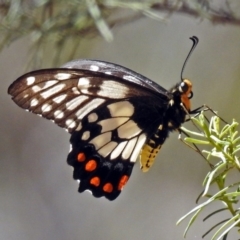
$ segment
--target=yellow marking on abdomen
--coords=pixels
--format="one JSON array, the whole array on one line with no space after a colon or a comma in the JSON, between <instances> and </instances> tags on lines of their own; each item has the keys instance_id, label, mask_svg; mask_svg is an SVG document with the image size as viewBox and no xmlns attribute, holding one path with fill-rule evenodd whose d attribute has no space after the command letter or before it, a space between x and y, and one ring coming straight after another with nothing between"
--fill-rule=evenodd
<instances>
[{"instance_id":1,"label":"yellow marking on abdomen","mask_svg":"<svg viewBox=\"0 0 240 240\"><path fill-rule=\"evenodd\" d=\"M144 144L144 145L141 151L140 157L140 161L141 169L143 172L147 172L153 164L156 157L161 147L161 145L159 145L155 148L154 148L147 144Z\"/></svg>"}]
</instances>

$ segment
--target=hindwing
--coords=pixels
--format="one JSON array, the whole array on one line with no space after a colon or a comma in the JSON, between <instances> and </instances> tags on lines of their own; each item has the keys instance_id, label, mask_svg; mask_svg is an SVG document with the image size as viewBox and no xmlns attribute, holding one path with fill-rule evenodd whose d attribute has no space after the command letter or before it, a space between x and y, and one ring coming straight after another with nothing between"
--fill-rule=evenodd
<instances>
[{"instance_id":1,"label":"hindwing","mask_svg":"<svg viewBox=\"0 0 240 240\"><path fill-rule=\"evenodd\" d=\"M153 111L151 117L145 114L140 119L136 113L145 113L149 113L147 104L141 102L138 98L104 104L102 107L94 110L84 117L81 123L79 130L72 133L71 140L71 149L67 160L70 165L74 167L74 179L80 180L79 191L91 190L95 197L99 197L104 196L110 200L115 199L120 193L130 176L134 164L144 143L154 132L158 125L158 113Z\"/></svg>"}]
</instances>

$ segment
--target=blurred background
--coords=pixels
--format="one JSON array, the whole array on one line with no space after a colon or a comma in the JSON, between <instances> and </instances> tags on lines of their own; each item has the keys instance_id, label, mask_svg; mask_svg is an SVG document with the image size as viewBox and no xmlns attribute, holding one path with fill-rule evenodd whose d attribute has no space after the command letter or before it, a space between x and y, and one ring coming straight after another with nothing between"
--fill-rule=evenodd
<instances>
[{"instance_id":1,"label":"blurred background","mask_svg":"<svg viewBox=\"0 0 240 240\"><path fill-rule=\"evenodd\" d=\"M26 64L29 60L28 52L30 45L29 37L25 36L4 48L0 55L1 91L0 97L1 101L0 148L1 159L0 176L0 238L6 240L53 240L124 239L141 240L150 239L155 240L159 239L166 240L181 239L188 221L176 226L177 220L196 206L195 201L202 190L202 182L209 168L201 157L178 140L178 133L172 133L162 148L155 163L148 173L142 173L137 162L130 180L120 195L113 203L103 198L97 199L86 192L81 194L77 193L78 185L72 178L72 170L65 161L69 150L69 134L49 121L24 111L15 105L7 93L8 86L18 77L26 72ZM80 50L78 58L98 59L123 65L155 81L167 89L179 82L181 69L192 43L188 38L194 35L199 38L199 43L187 64L183 76L192 80L194 96L192 100L193 109L207 103L226 120L240 119L240 26L228 24L215 24L205 19L194 18L181 14L174 14L165 21L157 21L146 17L112 29L114 40L109 43L100 36L79 42ZM188 232L187 239L201 239L203 234L219 219L215 217L204 222L200 221L207 215L206 211ZM52 47L43 58L45 62L56 50ZM237 234L233 229L228 239L237 239ZM211 239L209 235L204 239Z\"/></svg>"}]
</instances>

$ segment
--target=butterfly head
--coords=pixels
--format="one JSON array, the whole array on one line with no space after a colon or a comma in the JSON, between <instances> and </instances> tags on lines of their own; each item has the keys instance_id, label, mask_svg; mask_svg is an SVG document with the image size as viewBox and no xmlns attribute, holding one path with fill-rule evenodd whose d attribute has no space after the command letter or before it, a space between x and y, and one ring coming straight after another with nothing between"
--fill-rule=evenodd
<instances>
[{"instance_id":1,"label":"butterfly head","mask_svg":"<svg viewBox=\"0 0 240 240\"><path fill-rule=\"evenodd\" d=\"M179 84L178 89L179 92L181 96L181 101L184 105L187 110L190 111L191 107L190 100L193 96L192 88L192 84L190 80L186 79L183 79L181 83Z\"/></svg>"},{"instance_id":2,"label":"butterfly head","mask_svg":"<svg viewBox=\"0 0 240 240\"><path fill-rule=\"evenodd\" d=\"M182 68L181 75L181 82L178 87L178 90L180 94L181 98L181 103L184 104L185 107L188 112L190 112L191 107L190 100L193 96L192 88L192 84L190 80L183 78L183 73L187 62L191 54L197 45L199 41L197 37L195 36L194 36L190 38L192 40L193 44L186 58Z\"/></svg>"}]
</instances>

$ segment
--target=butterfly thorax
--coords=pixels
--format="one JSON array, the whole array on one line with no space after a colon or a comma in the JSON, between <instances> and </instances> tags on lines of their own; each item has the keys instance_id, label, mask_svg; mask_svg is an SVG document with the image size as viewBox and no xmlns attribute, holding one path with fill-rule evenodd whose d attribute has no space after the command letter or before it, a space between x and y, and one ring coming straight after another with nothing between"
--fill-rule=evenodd
<instances>
[{"instance_id":1,"label":"butterfly thorax","mask_svg":"<svg viewBox=\"0 0 240 240\"><path fill-rule=\"evenodd\" d=\"M169 90L169 99L167 107L162 118L162 122L159 124L158 128L154 134L148 139L142 149L140 157L141 159L141 168L143 172L147 172L154 162L157 154L168 136L170 131L177 130L185 120L188 111L190 111L190 99L189 94L192 95L191 91L192 87L190 80L185 79L184 81L176 85Z\"/></svg>"},{"instance_id":2,"label":"butterfly thorax","mask_svg":"<svg viewBox=\"0 0 240 240\"><path fill-rule=\"evenodd\" d=\"M189 94L191 93L192 87L191 83L189 80L185 79L184 81L179 84L177 84L169 90L169 100L165 112L164 110L163 116L161 119L162 122L160 123L156 132L152 137L154 140L156 137L155 144L150 144L153 146L160 145L164 142L166 137L167 137L169 132L175 130L179 129L179 128L183 122L184 124L187 113L187 111L190 111L190 99ZM161 112L162 114L162 110L161 108Z\"/></svg>"}]
</instances>

